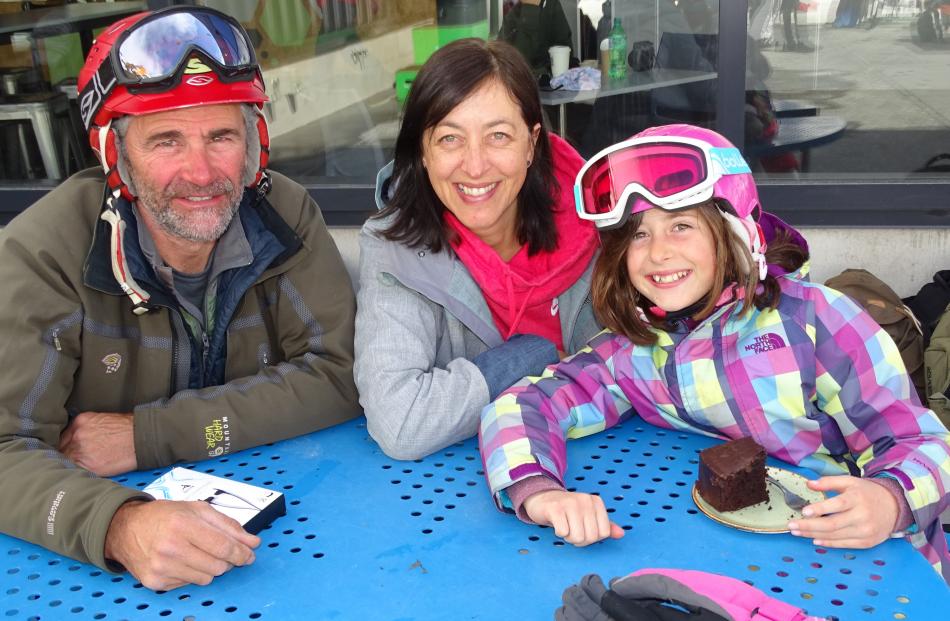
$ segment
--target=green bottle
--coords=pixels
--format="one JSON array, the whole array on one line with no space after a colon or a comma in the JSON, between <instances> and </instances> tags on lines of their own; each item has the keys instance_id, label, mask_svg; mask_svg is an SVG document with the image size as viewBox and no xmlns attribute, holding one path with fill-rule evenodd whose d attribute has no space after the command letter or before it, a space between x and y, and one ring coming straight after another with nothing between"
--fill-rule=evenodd
<instances>
[{"instance_id":1,"label":"green bottle","mask_svg":"<svg viewBox=\"0 0 950 621\"><path fill-rule=\"evenodd\" d=\"M608 36L609 42L609 66L608 77L611 79L622 79L626 77L627 73L627 41L625 32L621 24L620 18L615 17L613 21L613 26Z\"/></svg>"}]
</instances>

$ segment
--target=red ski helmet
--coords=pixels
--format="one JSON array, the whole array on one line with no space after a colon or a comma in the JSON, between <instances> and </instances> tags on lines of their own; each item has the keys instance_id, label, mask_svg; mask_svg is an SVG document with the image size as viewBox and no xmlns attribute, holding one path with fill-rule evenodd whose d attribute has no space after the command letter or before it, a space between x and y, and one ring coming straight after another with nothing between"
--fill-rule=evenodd
<instances>
[{"instance_id":1,"label":"red ski helmet","mask_svg":"<svg viewBox=\"0 0 950 621\"><path fill-rule=\"evenodd\" d=\"M261 110L268 98L250 39L240 23L227 15L206 7L179 6L152 12L144 12L124 18L107 28L96 40L78 77L80 111L93 149L100 159L110 188L120 190L126 198L133 198L121 178L116 166L118 159L112 121L127 115L139 115L204 105L247 103L256 105L258 112L257 128L260 141L260 158L258 172L251 185L256 185L260 180L268 160L269 140L266 123Z\"/></svg>"}]
</instances>

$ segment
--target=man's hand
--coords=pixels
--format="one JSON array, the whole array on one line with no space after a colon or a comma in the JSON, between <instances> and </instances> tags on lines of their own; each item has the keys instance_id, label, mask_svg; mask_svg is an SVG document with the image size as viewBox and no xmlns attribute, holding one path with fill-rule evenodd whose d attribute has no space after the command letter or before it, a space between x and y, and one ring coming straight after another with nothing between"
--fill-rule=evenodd
<instances>
[{"instance_id":1,"label":"man's hand","mask_svg":"<svg viewBox=\"0 0 950 621\"><path fill-rule=\"evenodd\" d=\"M107 477L135 470L137 466L134 444L133 419L132 414L83 412L73 418L61 436L59 450L76 464L100 476Z\"/></svg>"},{"instance_id":2,"label":"man's hand","mask_svg":"<svg viewBox=\"0 0 950 621\"><path fill-rule=\"evenodd\" d=\"M562 490L547 490L530 495L523 503L523 507L528 517L537 524L553 526L556 535L577 546L585 546L610 537L615 539L623 537L624 533L622 528L609 520L603 501L599 496Z\"/></svg>"},{"instance_id":3,"label":"man's hand","mask_svg":"<svg viewBox=\"0 0 950 621\"><path fill-rule=\"evenodd\" d=\"M236 566L248 565L256 559L253 549L259 545L261 539L246 532L237 521L219 512L206 503L198 501L192 502L157 500L150 502L130 502L120 507L113 518L106 536L105 557L121 564L146 587L155 590L169 590L188 584L207 585L216 577Z\"/></svg>"},{"instance_id":4,"label":"man's hand","mask_svg":"<svg viewBox=\"0 0 950 621\"><path fill-rule=\"evenodd\" d=\"M887 489L866 479L848 476L827 476L807 483L810 489L821 491L836 491L839 495L809 505L802 510L803 518L790 522L788 526L793 535L812 538L814 545L835 548L870 548L886 540L894 530L899 511L896 499Z\"/></svg>"}]
</instances>

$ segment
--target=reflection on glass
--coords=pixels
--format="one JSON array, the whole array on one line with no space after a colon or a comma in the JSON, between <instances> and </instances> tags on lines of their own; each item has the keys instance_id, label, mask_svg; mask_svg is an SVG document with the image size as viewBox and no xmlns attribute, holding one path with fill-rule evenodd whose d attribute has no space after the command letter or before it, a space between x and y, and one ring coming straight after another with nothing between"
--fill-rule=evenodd
<instances>
[{"instance_id":1,"label":"reflection on glass","mask_svg":"<svg viewBox=\"0 0 950 621\"><path fill-rule=\"evenodd\" d=\"M431 0L427 2L373 2L358 0L319 0L308 5L312 43L310 57L300 58L295 50L302 44L289 33L303 23L298 8L277 11L280 2L262 2L245 24L255 41L272 102L266 106L272 139L271 166L305 182L330 183L371 182L378 168L391 158L401 107L417 69L437 47L463 36L495 37L505 21L526 28L547 28L557 44L571 47L571 65L597 68L602 30L619 17L627 40L627 75L624 82L611 84L564 106L554 101L545 110L553 125L587 155L653 124L682 120L714 125L717 62L718 0L630 0L616 3L584 0L547 0L538 8L537 1ZM549 50L543 49L528 59L538 67L539 84L544 89Z\"/></svg>"},{"instance_id":2,"label":"reflection on glass","mask_svg":"<svg viewBox=\"0 0 950 621\"><path fill-rule=\"evenodd\" d=\"M617 16L627 39L627 78L587 92L541 91L549 123L588 156L651 125L680 120L717 127L718 73L745 73L745 153L759 176L784 179L891 180L947 178L941 154L950 151L950 82L945 76L950 44L950 0L748 0L746 67L719 67L719 48L735 42L719 41L719 0L545 0L545 4L560 9L569 32L570 66L602 70L602 46ZM377 169L391 158L401 109L417 69L433 50L456 38L497 36L504 19L523 2L512 0L200 0L240 20L251 36L271 100L265 110L270 122L272 167L308 184L371 184ZM71 96L83 57L78 33L32 36L30 30L12 33L0 49L0 97L43 93ZM0 123L0 180L50 177L46 169L58 170L60 177L94 163L81 131L69 134L64 114L57 114L56 141L41 152L30 125L15 120ZM69 3L88 10L142 3ZM21 3L0 3L0 26L9 10L22 11ZM538 0L524 0L522 10ZM546 65L546 51L536 59Z\"/></svg>"},{"instance_id":3,"label":"reflection on glass","mask_svg":"<svg viewBox=\"0 0 950 621\"><path fill-rule=\"evenodd\" d=\"M936 23L942 31L950 12L950 2L905 0L878 2L854 0L812 0L804 3L785 0L754 0L749 3L749 55L746 85L746 138L764 132L758 145L751 146L760 174L782 178L893 181L939 177L939 160L930 161L947 150L950 140L949 81L937 77L945 71L950 45L938 39ZM781 147L774 150L762 145L771 140Z\"/></svg>"},{"instance_id":4,"label":"reflection on glass","mask_svg":"<svg viewBox=\"0 0 950 621\"><path fill-rule=\"evenodd\" d=\"M577 2L578 10L597 24L595 37L602 62L590 61L601 70L602 86L595 96L580 95L571 100L578 103L560 104L563 95L542 97L546 103L557 101L561 109L556 111L560 120L554 125L587 157L650 126L682 121L716 128L716 95L718 87L718 44L719 0L643 0L594 2L590 0ZM610 63L602 60L610 57L610 35L615 20L619 20L619 27L626 38L626 75L621 79L603 77Z\"/></svg>"},{"instance_id":5,"label":"reflection on glass","mask_svg":"<svg viewBox=\"0 0 950 621\"><path fill-rule=\"evenodd\" d=\"M306 183L369 183L378 169L391 159L401 105L418 65L437 47L456 37L476 35L488 37L487 5L484 0L417 1L319 0L304 2L258 1L252 14L242 20L255 43L271 102L265 106L271 133L271 167Z\"/></svg>"}]
</instances>

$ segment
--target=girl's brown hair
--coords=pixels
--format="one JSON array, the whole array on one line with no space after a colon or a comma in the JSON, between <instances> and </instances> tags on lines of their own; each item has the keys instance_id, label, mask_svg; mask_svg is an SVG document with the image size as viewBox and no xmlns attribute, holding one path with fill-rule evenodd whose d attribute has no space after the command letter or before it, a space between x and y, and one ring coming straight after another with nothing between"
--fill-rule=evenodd
<instances>
[{"instance_id":1,"label":"girl's brown hair","mask_svg":"<svg viewBox=\"0 0 950 621\"><path fill-rule=\"evenodd\" d=\"M591 293L594 312L604 326L629 338L633 343L643 345L656 343L657 335L652 329L669 330L673 327L663 318L649 311L649 302L634 287L629 277L626 262L627 252L633 237L642 222L643 212L631 215L623 227L601 232L601 252L597 260L592 280ZM748 245L736 235L719 212L720 209L731 210L727 203L718 204L713 200L693 208L704 225L711 231L716 251L716 264L712 289L705 297L703 307L692 316L700 320L712 313L723 291L733 282L745 292L740 312L744 313L753 305L760 309L777 307L781 287L778 281L771 273L759 285L757 269L752 260ZM777 265L787 272L796 271L807 259L807 251L793 242L787 233L781 232L769 244L765 253L767 263Z\"/></svg>"}]
</instances>

